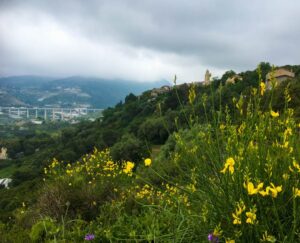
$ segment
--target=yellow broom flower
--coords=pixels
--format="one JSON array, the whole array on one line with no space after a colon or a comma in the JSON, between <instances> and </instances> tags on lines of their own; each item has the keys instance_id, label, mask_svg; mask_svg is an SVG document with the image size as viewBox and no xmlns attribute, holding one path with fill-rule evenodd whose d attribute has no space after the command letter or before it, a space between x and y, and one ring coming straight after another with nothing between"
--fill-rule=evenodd
<instances>
[{"instance_id":1,"label":"yellow broom flower","mask_svg":"<svg viewBox=\"0 0 300 243\"><path fill-rule=\"evenodd\" d=\"M278 117L279 116L279 112L276 112L272 110L271 111L270 113L272 117Z\"/></svg>"},{"instance_id":2,"label":"yellow broom flower","mask_svg":"<svg viewBox=\"0 0 300 243\"><path fill-rule=\"evenodd\" d=\"M256 189L254 185L252 182L248 182L248 184L244 184L244 186L247 190L249 195L254 195L258 193L263 187L264 184L263 183L259 183Z\"/></svg>"},{"instance_id":3,"label":"yellow broom flower","mask_svg":"<svg viewBox=\"0 0 300 243\"><path fill-rule=\"evenodd\" d=\"M300 189L296 188L293 188L293 194L295 198L298 197L300 197Z\"/></svg>"},{"instance_id":4,"label":"yellow broom flower","mask_svg":"<svg viewBox=\"0 0 300 243\"><path fill-rule=\"evenodd\" d=\"M144 162L145 166L150 166L152 162L153 161L149 158L145 159Z\"/></svg>"},{"instance_id":5,"label":"yellow broom flower","mask_svg":"<svg viewBox=\"0 0 300 243\"><path fill-rule=\"evenodd\" d=\"M226 160L223 170L220 171L220 172L225 174L225 173L228 169L231 174L235 173L234 172L234 166L235 162L233 158L231 157L230 157Z\"/></svg>"},{"instance_id":6,"label":"yellow broom flower","mask_svg":"<svg viewBox=\"0 0 300 243\"><path fill-rule=\"evenodd\" d=\"M261 96L263 96L265 92L266 88L266 87L264 82L260 82L260 92Z\"/></svg>"}]
</instances>

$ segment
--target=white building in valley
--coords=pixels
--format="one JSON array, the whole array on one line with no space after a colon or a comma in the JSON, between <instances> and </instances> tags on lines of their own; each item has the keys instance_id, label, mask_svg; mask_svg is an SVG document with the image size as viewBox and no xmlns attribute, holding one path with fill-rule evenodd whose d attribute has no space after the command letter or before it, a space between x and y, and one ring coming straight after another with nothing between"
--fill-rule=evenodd
<instances>
[{"instance_id":1,"label":"white building in valley","mask_svg":"<svg viewBox=\"0 0 300 243\"><path fill-rule=\"evenodd\" d=\"M8 189L9 187L9 183L13 182L12 181L12 179L8 178L2 178L4 179L0 179L0 186L1 186L5 185L3 186Z\"/></svg>"},{"instance_id":2,"label":"white building in valley","mask_svg":"<svg viewBox=\"0 0 300 243\"><path fill-rule=\"evenodd\" d=\"M0 153L0 160L4 160L8 158L7 155L7 148L3 147L2 146Z\"/></svg>"}]
</instances>

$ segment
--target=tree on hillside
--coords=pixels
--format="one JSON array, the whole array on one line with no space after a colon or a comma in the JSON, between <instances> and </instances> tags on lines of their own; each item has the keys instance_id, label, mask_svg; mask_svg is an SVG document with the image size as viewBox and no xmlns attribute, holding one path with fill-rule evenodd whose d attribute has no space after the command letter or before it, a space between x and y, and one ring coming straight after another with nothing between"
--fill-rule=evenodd
<instances>
[{"instance_id":1,"label":"tree on hillside","mask_svg":"<svg viewBox=\"0 0 300 243\"><path fill-rule=\"evenodd\" d=\"M148 119L140 125L138 132L139 137L141 138L145 138L149 141L155 144L163 144L166 140L167 139L169 134L164 125L164 121L162 120L165 119L160 117L158 118L154 118Z\"/></svg>"},{"instance_id":2,"label":"tree on hillside","mask_svg":"<svg viewBox=\"0 0 300 243\"><path fill-rule=\"evenodd\" d=\"M115 145L111 147L111 153L113 160L118 161L126 160L128 161L139 162L145 157L149 155L148 149L147 149L146 145L142 143L143 142L134 136L135 135L129 134L125 134L121 139L120 141L114 144Z\"/></svg>"},{"instance_id":3,"label":"tree on hillside","mask_svg":"<svg viewBox=\"0 0 300 243\"><path fill-rule=\"evenodd\" d=\"M125 97L125 104L136 101L137 100L137 96L135 96L135 95L131 93Z\"/></svg>"}]
</instances>

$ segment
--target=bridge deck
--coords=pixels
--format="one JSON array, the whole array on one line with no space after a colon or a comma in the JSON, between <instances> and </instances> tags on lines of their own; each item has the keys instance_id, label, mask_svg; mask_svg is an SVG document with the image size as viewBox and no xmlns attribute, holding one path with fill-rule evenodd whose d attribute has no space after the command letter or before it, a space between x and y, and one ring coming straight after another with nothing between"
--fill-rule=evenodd
<instances>
[{"instance_id":1,"label":"bridge deck","mask_svg":"<svg viewBox=\"0 0 300 243\"><path fill-rule=\"evenodd\" d=\"M102 117L102 113L104 109L94 108L87 108L77 107L73 108L55 107L1 107L0 105L0 115L7 115L12 118L17 119L25 118L28 119L37 118L41 118L45 120L49 119L56 120L69 120L71 119L80 117L85 116L92 113L100 113L100 117Z\"/></svg>"}]
</instances>

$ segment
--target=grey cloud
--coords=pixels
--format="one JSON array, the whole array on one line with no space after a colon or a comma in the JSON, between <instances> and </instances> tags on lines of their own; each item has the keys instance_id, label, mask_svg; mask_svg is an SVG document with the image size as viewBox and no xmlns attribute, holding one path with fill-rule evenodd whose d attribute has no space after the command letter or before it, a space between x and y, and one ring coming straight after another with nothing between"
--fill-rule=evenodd
<instances>
[{"instance_id":1,"label":"grey cloud","mask_svg":"<svg viewBox=\"0 0 300 243\"><path fill-rule=\"evenodd\" d=\"M129 62L143 50L148 50L159 59L170 61L170 70L180 65L165 56L172 55L186 60L190 59L201 67L208 67L218 70L235 69L239 71L254 67L259 61L269 61L279 65L287 63L299 63L300 49L296 47L300 41L300 31L298 23L300 19L300 2L296 0L285 1L275 0L262 1L258 0L250 1L230 0L226 1L208 0L191 0L187 1L171 0L158 1L154 0L117 0L113 1L53 0L44 1L32 0L24 1L10 0L0 2L0 15L9 12L19 11L27 12L31 15L37 13L42 16L47 16L73 36L77 35L100 45L107 43L118 52L127 53ZM152 58L149 65L155 65ZM188 65L181 67L187 70ZM0 47L0 51L4 52L3 47Z\"/></svg>"}]
</instances>

